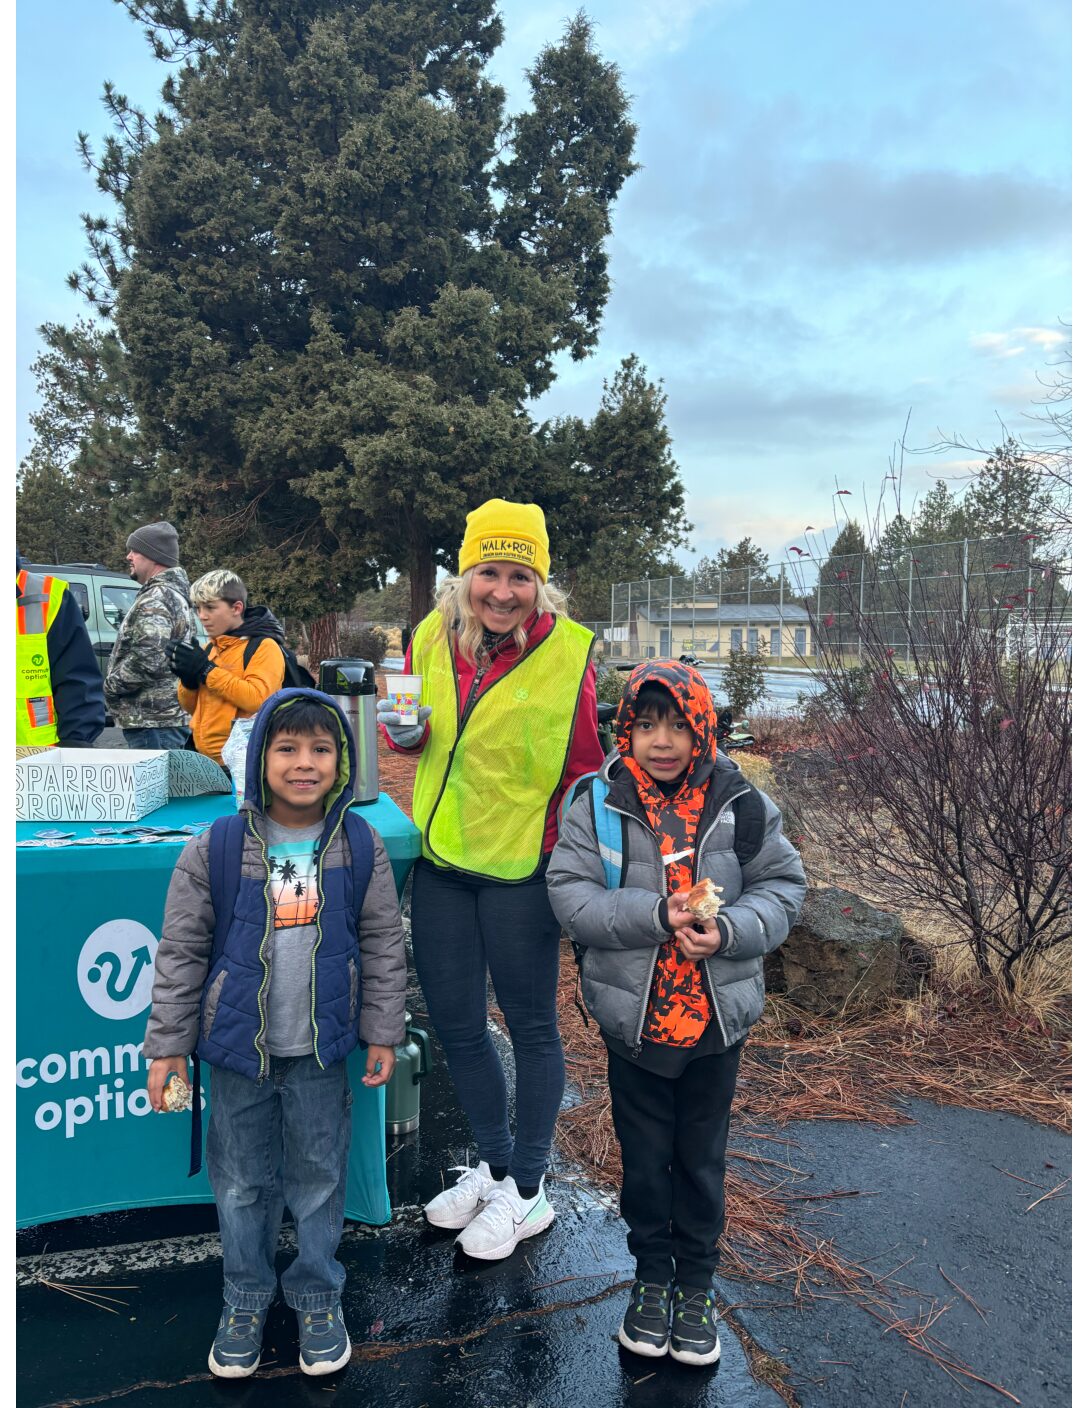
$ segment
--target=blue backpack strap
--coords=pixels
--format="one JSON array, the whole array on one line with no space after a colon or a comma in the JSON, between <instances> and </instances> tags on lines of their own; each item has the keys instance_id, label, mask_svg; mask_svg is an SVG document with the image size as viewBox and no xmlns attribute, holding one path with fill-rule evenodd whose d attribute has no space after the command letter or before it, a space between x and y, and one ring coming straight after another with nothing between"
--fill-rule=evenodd
<instances>
[{"instance_id":1,"label":"blue backpack strap","mask_svg":"<svg viewBox=\"0 0 1088 1408\"><path fill-rule=\"evenodd\" d=\"M615 811L606 807L607 786L599 777L595 777L591 786L594 821L599 851L607 889L617 889L621 885L624 868L622 816Z\"/></svg>"},{"instance_id":2,"label":"blue backpack strap","mask_svg":"<svg viewBox=\"0 0 1088 1408\"><path fill-rule=\"evenodd\" d=\"M622 818L617 812L606 808L607 784L591 771L576 779L567 790L560 805L558 822L561 826L576 798L589 788L591 792L594 824L606 887L612 889L620 887L623 873L623 841Z\"/></svg>"},{"instance_id":3,"label":"blue backpack strap","mask_svg":"<svg viewBox=\"0 0 1088 1408\"><path fill-rule=\"evenodd\" d=\"M209 832L209 886L215 914L215 923L209 969L224 949L240 886L242 858L246 828L246 816L239 813L214 820ZM202 1160L202 1121L200 1097L201 1087L200 1061L194 1050L191 1056L193 1067L189 1177L195 1176L200 1171Z\"/></svg>"},{"instance_id":4,"label":"blue backpack strap","mask_svg":"<svg viewBox=\"0 0 1088 1408\"><path fill-rule=\"evenodd\" d=\"M373 871L375 850L372 831L364 819L350 808L344 812L344 826L350 849L352 878L352 916L357 921Z\"/></svg>"}]
</instances>

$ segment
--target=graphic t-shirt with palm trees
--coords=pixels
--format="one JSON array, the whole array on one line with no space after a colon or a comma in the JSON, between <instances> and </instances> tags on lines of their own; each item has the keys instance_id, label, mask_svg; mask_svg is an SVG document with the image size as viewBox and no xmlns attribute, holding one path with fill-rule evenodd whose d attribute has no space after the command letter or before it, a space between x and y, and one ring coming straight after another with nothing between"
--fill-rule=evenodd
<instances>
[{"instance_id":1,"label":"graphic t-shirt with palm trees","mask_svg":"<svg viewBox=\"0 0 1088 1408\"><path fill-rule=\"evenodd\" d=\"M305 1055L313 1050L310 1008L311 955L317 932L314 922L318 900L315 848L323 830L323 822L304 828L289 828L267 819L266 823L268 863L271 875L270 898L275 913L270 944L270 981L268 995L268 1050L276 1056Z\"/></svg>"}]
</instances>

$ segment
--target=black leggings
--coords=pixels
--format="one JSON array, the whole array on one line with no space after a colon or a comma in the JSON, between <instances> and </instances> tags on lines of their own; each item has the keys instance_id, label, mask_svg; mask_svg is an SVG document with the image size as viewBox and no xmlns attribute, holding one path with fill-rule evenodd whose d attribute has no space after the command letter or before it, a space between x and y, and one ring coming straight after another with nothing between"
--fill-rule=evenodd
<instances>
[{"instance_id":1,"label":"black leggings","mask_svg":"<svg viewBox=\"0 0 1088 1408\"><path fill-rule=\"evenodd\" d=\"M566 1076L556 1017L560 931L549 904L544 876L516 884L500 884L451 875L421 859L414 871L412 897L412 940L416 970L435 1030L444 1047L450 1072L482 1158L492 1166L506 1167L519 1186L537 1185L546 1169ZM511 1136L506 1084L500 1060L487 1025L487 982L488 972L511 1037L517 1077L515 1134Z\"/></svg>"}]
</instances>

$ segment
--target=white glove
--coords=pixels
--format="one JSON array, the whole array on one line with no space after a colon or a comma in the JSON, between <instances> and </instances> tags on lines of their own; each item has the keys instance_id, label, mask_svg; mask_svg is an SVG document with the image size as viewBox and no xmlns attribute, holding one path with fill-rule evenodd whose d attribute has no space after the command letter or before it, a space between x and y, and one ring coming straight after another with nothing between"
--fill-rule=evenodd
<instances>
[{"instance_id":1,"label":"white glove","mask_svg":"<svg viewBox=\"0 0 1088 1408\"><path fill-rule=\"evenodd\" d=\"M414 725L406 724L396 712L390 699L379 699L377 703L376 721L387 729L391 740L396 746L409 749L417 746L422 739L425 731L424 725L432 712L431 706L421 705L418 711L418 723Z\"/></svg>"}]
</instances>

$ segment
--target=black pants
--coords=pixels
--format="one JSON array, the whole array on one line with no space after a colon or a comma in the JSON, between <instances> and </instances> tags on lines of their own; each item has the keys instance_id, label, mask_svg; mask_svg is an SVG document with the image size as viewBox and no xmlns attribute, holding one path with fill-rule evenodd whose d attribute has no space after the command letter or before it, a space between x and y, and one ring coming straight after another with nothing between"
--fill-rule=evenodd
<instances>
[{"instance_id":1,"label":"black pants","mask_svg":"<svg viewBox=\"0 0 1088 1408\"><path fill-rule=\"evenodd\" d=\"M719 1054L692 1060L674 1080L651 1073L610 1050L608 1070L614 1128L621 1147L623 1174L620 1209L629 1229L628 1242L639 1280L667 1285L672 1278L685 1287L709 1288L718 1260L717 1241L723 1229L725 1153L742 1040Z\"/></svg>"},{"instance_id":2,"label":"black pants","mask_svg":"<svg viewBox=\"0 0 1088 1408\"><path fill-rule=\"evenodd\" d=\"M413 873L412 936L415 965L430 1016L446 1054L448 1068L482 1157L492 1166L506 1166L519 1186L535 1186L545 1174L564 1086L564 1056L557 1025L559 927L550 907L543 875L518 884L500 884L447 874L421 859ZM505 1075L488 1027L487 982L489 973L510 1034L516 1070L516 1127L512 1138Z\"/></svg>"}]
</instances>

